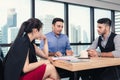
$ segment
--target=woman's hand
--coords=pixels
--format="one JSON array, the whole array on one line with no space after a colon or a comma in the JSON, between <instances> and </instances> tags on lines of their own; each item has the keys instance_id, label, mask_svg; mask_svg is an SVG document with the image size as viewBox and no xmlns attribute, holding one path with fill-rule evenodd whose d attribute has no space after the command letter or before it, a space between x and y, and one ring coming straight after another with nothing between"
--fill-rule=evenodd
<instances>
[{"instance_id":1,"label":"woman's hand","mask_svg":"<svg viewBox=\"0 0 120 80\"><path fill-rule=\"evenodd\" d=\"M46 40L46 36L43 34L40 35L40 40Z\"/></svg>"},{"instance_id":2,"label":"woman's hand","mask_svg":"<svg viewBox=\"0 0 120 80\"><path fill-rule=\"evenodd\" d=\"M48 60L40 60L39 62L42 64L50 64L50 61Z\"/></svg>"},{"instance_id":3,"label":"woman's hand","mask_svg":"<svg viewBox=\"0 0 120 80\"><path fill-rule=\"evenodd\" d=\"M48 57L47 59L52 63L53 61L52 57Z\"/></svg>"}]
</instances>

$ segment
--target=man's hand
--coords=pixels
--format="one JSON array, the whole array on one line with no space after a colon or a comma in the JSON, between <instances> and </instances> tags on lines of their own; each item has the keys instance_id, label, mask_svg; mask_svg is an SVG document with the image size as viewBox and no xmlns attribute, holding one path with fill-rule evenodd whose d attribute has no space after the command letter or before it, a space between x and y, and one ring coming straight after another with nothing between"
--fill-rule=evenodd
<instances>
[{"instance_id":1,"label":"man's hand","mask_svg":"<svg viewBox=\"0 0 120 80\"><path fill-rule=\"evenodd\" d=\"M58 50L55 54L55 56L60 56L58 57L62 56L62 53L59 51Z\"/></svg>"},{"instance_id":2,"label":"man's hand","mask_svg":"<svg viewBox=\"0 0 120 80\"><path fill-rule=\"evenodd\" d=\"M90 57L98 57L98 55L97 51L92 49L93 50L87 50Z\"/></svg>"},{"instance_id":3,"label":"man's hand","mask_svg":"<svg viewBox=\"0 0 120 80\"><path fill-rule=\"evenodd\" d=\"M73 55L73 51L71 50L66 50L66 55L68 56L72 56Z\"/></svg>"}]
</instances>

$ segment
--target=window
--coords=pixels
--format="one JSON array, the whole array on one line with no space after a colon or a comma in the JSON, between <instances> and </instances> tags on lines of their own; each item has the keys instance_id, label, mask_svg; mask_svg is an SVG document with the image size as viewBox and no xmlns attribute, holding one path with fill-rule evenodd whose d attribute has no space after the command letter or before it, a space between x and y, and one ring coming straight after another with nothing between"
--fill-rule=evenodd
<instances>
[{"instance_id":1,"label":"window","mask_svg":"<svg viewBox=\"0 0 120 80\"><path fill-rule=\"evenodd\" d=\"M85 43L90 43L90 35L91 37L90 32L90 8L84 7L79 6L69 5L69 38L71 43L80 43L78 42Z\"/></svg>"},{"instance_id":2,"label":"window","mask_svg":"<svg viewBox=\"0 0 120 80\"><path fill-rule=\"evenodd\" d=\"M43 33L45 34L51 31L52 31L52 22L53 18L58 17L62 18L63 20L64 18L64 4L62 3L60 3L49 1L35 0L35 17L40 19L43 23L44 24L43 27ZM64 29L63 32L64 34Z\"/></svg>"},{"instance_id":3,"label":"window","mask_svg":"<svg viewBox=\"0 0 120 80\"><path fill-rule=\"evenodd\" d=\"M94 27L95 25L94 31L95 35L94 33L95 38L98 37L97 28L97 20L101 18L110 18L111 20L111 11L110 10L100 9L95 8L94 11Z\"/></svg>"},{"instance_id":4,"label":"window","mask_svg":"<svg viewBox=\"0 0 120 80\"><path fill-rule=\"evenodd\" d=\"M69 17L68 15L69 19L69 38L71 43L90 43L91 41L90 26L90 8L86 7L79 6L73 5L69 5L69 13L68 11L69 15L68 13ZM89 47L85 45L83 46L76 45L75 47L73 44L72 48L75 54L75 55L79 55L77 54L82 50L88 49L86 48Z\"/></svg>"},{"instance_id":5,"label":"window","mask_svg":"<svg viewBox=\"0 0 120 80\"><path fill-rule=\"evenodd\" d=\"M115 32L118 34L120 34L120 11L115 11Z\"/></svg>"},{"instance_id":6,"label":"window","mask_svg":"<svg viewBox=\"0 0 120 80\"><path fill-rule=\"evenodd\" d=\"M13 42L17 34L19 28L23 21L24 21L31 17L31 12L30 3L31 5L30 0L20 0L19 2L16 0L9 0L11 1L5 0L1 0L0 3L0 19L1 17L0 22L0 43L2 43L7 44L12 42L12 40ZM3 51L5 54L8 50L8 48L4 48Z\"/></svg>"}]
</instances>

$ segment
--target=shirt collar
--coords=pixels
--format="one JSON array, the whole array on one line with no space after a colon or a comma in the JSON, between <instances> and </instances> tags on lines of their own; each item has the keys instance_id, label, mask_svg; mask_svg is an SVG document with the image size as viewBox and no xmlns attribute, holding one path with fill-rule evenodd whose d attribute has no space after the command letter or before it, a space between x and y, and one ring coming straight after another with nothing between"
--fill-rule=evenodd
<instances>
[{"instance_id":1,"label":"shirt collar","mask_svg":"<svg viewBox=\"0 0 120 80\"><path fill-rule=\"evenodd\" d=\"M51 31L52 35L55 35L53 36L57 37L55 33L52 31L52 33ZM62 36L61 35L61 33L60 33L58 37Z\"/></svg>"},{"instance_id":2,"label":"shirt collar","mask_svg":"<svg viewBox=\"0 0 120 80\"><path fill-rule=\"evenodd\" d=\"M110 36L111 32L107 35L106 39L107 41ZM101 36L101 39L104 40L103 36Z\"/></svg>"}]
</instances>

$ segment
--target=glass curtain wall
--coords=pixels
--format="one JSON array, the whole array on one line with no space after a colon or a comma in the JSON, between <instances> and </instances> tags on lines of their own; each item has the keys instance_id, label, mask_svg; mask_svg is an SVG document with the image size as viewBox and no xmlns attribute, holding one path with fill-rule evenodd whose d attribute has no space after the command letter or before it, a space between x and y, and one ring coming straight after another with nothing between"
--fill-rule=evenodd
<instances>
[{"instance_id":1,"label":"glass curtain wall","mask_svg":"<svg viewBox=\"0 0 120 80\"><path fill-rule=\"evenodd\" d=\"M120 34L120 11L115 11L115 33Z\"/></svg>"},{"instance_id":2,"label":"glass curtain wall","mask_svg":"<svg viewBox=\"0 0 120 80\"><path fill-rule=\"evenodd\" d=\"M64 19L66 23L64 24L68 23L68 26L64 25L64 27L62 33L68 33L70 43L76 44L78 45L71 45L75 55L79 55L80 51L82 50L86 50L88 47L88 45L83 45L87 43L90 44L91 42L91 25L90 25L92 21L89 20L91 20L90 7L83 6L69 3L63 3L56 1L42 0L33 0L34 1L35 1L35 6L31 5L32 0L24 0L20 0L18 3L18 0L9 0L11 1L5 0L1 0L0 3L0 40L0 44L8 44L14 41L20 26L22 22L30 18L32 13L31 7L33 7L35 11L34 13L33 11L34 16L42 21L44 25L43 26L43 34L45 34L51 31L52 31L52 19L56 17L59 17ZM91 8L94 9L94 17L93 15L94 21L94 30L93 30L95 34L94 33L95 39L98 35L97 30L97 21L99 18L106 17L111 19L111 10L102 9L96 8ZM119 11L115 11L115 31L116 33L120 33L120 13ZM5 55L9 48L3 47L3 53L4 51ZM68 15L67 19L65 19L65 15ZM84 44L82 45L78 44L80 43ZM68 7L67 8L67 9L64 8ZM68 28L70 29L67 29ZM67 31L69 32L66 32Z\"/></svg>"},{"instance_id":3,"label":"glass curtain wall","mask_svg":"<svg viewBox=\"0 0 120 80\"><path fill-rule=\"evenodd\" d=\"M64 4L62 3L54 2L50 1L36 0L35 1L35 17L40 19L43 23L44 24L43 27L43 33L45 34L51 31L52 31L52 22L53 18L58 17L62 18L63 20L64 18ZM64 34L64 29L63 32Z\"/></svg>"},{"instance_id":4,"label":"glass curtain wall","mask_svg":"<svg viewBox=\"0 0 120 80\"><path fill-rule=\"evenodd\" d=\"M45 34L52 31L52 22L53 18L58 17L64 19L64 4L62 3L54 2L50 1L36 0L35 1L35 17L39 19L43 22L43 28L42 33ZM37 42L35 43L39 45L40 43L40 41L39 40L34 41ZM65 26L64 25L62 32L63 34L65 32L64 29Z\"/></svg>"},{"instance_id":5,"label":"glass curtain wall","mask_svg":"<svg viewBox=\"0 0 120 80\"><path fill-rule=\"evenodd\" d=\"M97 20L101 18L110 18L111 20L111 11L109 10L102 9L94 8L94 28L95 26L94 31L95 35L94 33L95 39L99 36L97 32Z\"/></svg>"},{"instance_id":6,"label":"glass curtain wall","mask_svg":"<svg viewBox=\"0 0 120 80\"><path fill-rule=\"evenodd\" d=\"M73 5L69 5L68 8L69 13L68 11L69 15L68 13L69 17L68 15L69 19L68 20L69 22L69 35L70 43L90 43L91 41L90 26L90 9L89 7L85 7ZM86 50L88 46L84 45L85 46L79 45L75 45L77 46L72 46L72 48L74 52L75 55L79 55L80 51L82 50Z\"/></svg>"},{"instance_id":7,"label":"glass curtain wall","mask_svg":"<svg viewBox=\"0 0 120 80\"><path fill-rule=\"evenodd\" d=\"M1 0L0 3L0 44L8 44L13 42L18 32L18 30L22 22L30 18L31 16L31 1L29 0L20 0L18 3L18 0ZM6 54L9 48L3 47L2 49L4 53L5 54Z\"/></svg>"}]
</instances>

